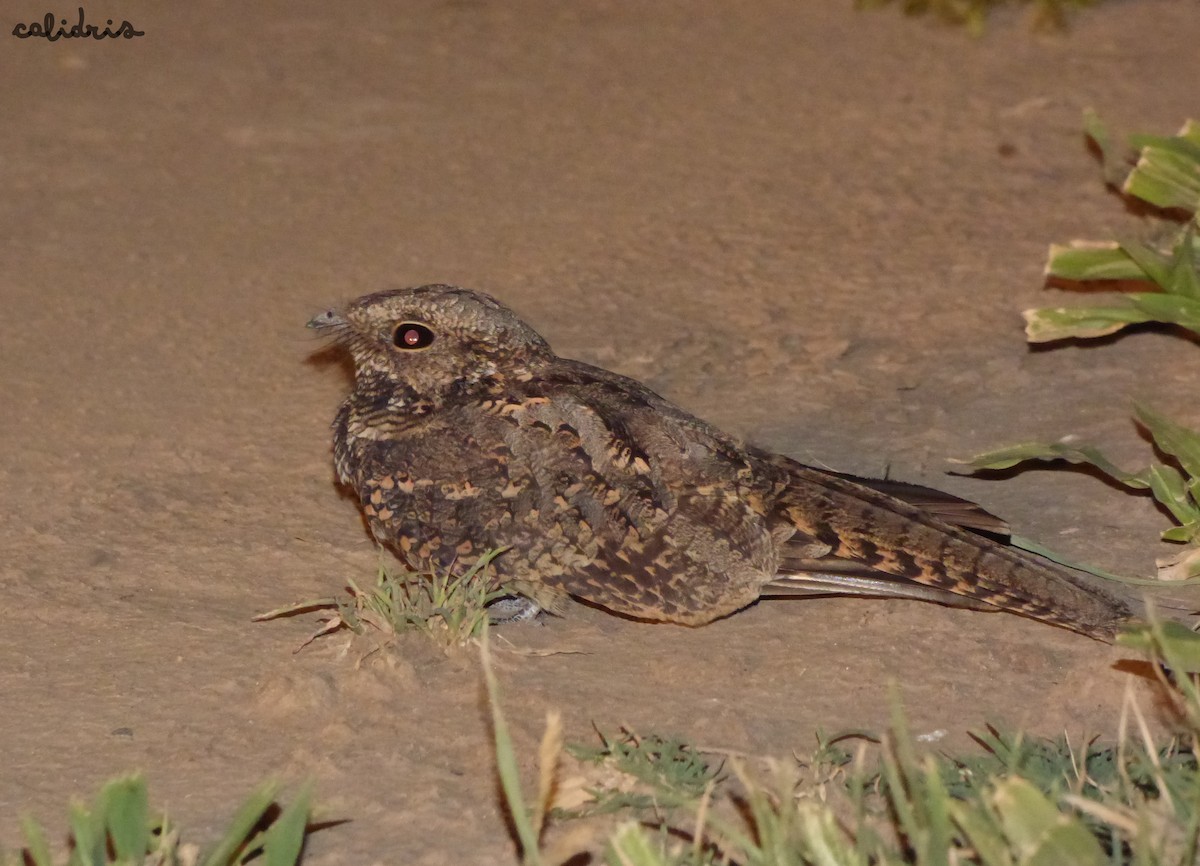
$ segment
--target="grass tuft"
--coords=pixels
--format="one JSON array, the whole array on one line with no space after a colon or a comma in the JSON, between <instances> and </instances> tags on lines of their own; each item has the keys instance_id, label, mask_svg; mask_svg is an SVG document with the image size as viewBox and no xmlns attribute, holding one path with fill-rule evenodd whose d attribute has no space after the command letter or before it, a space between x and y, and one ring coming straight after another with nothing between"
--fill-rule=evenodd
<instances>
[{"instance_id":1,"label":"grass tuft","mask_svg":"<svg viewBox=\"0 0 1200 866\"><path fill-rule=\"evenodd\" d=\"M316 611L326 612L319 628L298 647L297 651L319 637L344 629L358 635L382 635L385 642L405 633L418 632L444 648L461 646L479 640L489 619L488 605L506 594L497 585L488 567L502 549L485 552L468 570L456 575L452 571L421 573L396 570L381 554L375 585L364 590L352 579L347 581L347 596L300 602L275 609L253 617L253 621L264 621Z\"/></svg>"},{"instance_id":2,"label":"grass tuft","mask_svg":"<svg viewBox=\"0 0 1200 866\"><path fill-rule=\"evenodd\" d=\"M54 859L42 828L30 818L23 821L25 848L14 855L0 853L2 866L110 866L238 866L252 860L268 866L293 866L299 862L305 841L310 813L310 787L305 785L290 804L278 812L276 805L277 785L268 782L254 791L237 811L220 840L205 853L193 844L182 842L178 829L163 816L151 814L146 784L139 774L112 780L101 789L90 808L76 803L69 812L70 842L65 858Z\"/></svg>"},{"instance_id":3,"label":"grass tuft","mask_svg":"<svg viewBox=\"0 0 1200 866\"><path fill-rule=\"evenodd\" d=\"M1131 289L1105 305L1032 309L1024 312L1027 339L1033 343L1075 338L1094 338L1112 334L1132 324L1151 323L1173 324L1200 335L1200 256L1196 234L1200 195L1200 123L1189 119L1174 137L1142 135L1132 137L1133 157L1113 147L1107 129L1092 111L1085 115L1085 130L1102 155L1105 180L1129 199L1154 210L1160 216L1147 238L1100 242L1079 240L1051 247L1045 273L1051 283L1062 287Z\"/></svg>"},{"instance_id":4,"label":"grass tuft","mask_svg":"<svg viewBox=\"0 0 1200 866\"><path fill-rule=\"evenodd\" d=\"M617 736L608 736L597 730L600 746L572 744L566 747L569 754L577 760L593 767L602 767L620 777L628 777L635 784L628 786L594 787L588 793L592 796L585 808L561 810L556 814L578 817L610 813L625 810L645 811L674 806L695 800L717 781L721 769L711 768L705 755L678 738L667 738L656 735L641 736L623 727Z\"/></svg>"},{"instance_id":5,"label":"grass tuft","mask_svg":"<svg viewBox=\"0 0 1200 866\"><path fill-rule=\"evenodd\" d=\"M594 805L624 817L597 852L579 852L578 856L600 855L608 866L881 866L1051 866L1194 866L1200 856L1200 689L1184 674L1200 666L1195 634L1156 623L1130 632L1121 642L1143 647L1159 669L1175 671L1161 682L1183 708L1181 733L1156 743L1135 701L1130 697L1115 745L1007 735L992 727L974 736L981 753L966 758L919 752L896 702L890 729L877 748L873 768L865 761L865 741L854 760L833 740L821 739L812 758L801 762L761 761L767 772L752 772L745 757L727 757L728 774L710 766L706 755L676 739L629 734L601 738L601 747L570 747L572 754L609 767L609 790L593 790ZM530 814L521 798L511 740L496 738L507 803L512 814ZM622 775L651 791L648 799L630 798ZM525 863L545 862L529 851L535 837L523 834ZM498 694L489 671L489 697L498 715ZM598 813L585 808L558 820Z\"/></svg>"},{"instance_id":6,"label":"grass tuft","mask_svg":"<svg viewBox=\"0 0 1200 866\"><path fill-rule=\"evenodd\" d=\"M1046 272L1051 284L1093 288L1135 288L1106 305L1025 310L1027 340L1033 342L1106 336L1133 324L1152 322L1179 326L1200 335L1200 254L1196 235L1200 209L1200 124L1189 120L1174 137L1139 135L1130 140L1137 153L1129 158L1112 143L1110 133L1094 112L1085 113L1085 130L1101 154L1105 180L1130 199L1154 209L1159 219L1151 240L1128 239L1102 243L1079 241L1051 247ZM1186 545L1179 553L1158 560L1158 582L1124 578L1087 566L1067 561L1029 541L1015 537L1012 543L1061 563L1104 577L1135 585L1150 585L1163 581L1200 581L1200 434L1147 407L1135 406L1136 421L1148 434L1154 448L1166 458L1134 473L1121 469L1095 447L1079 443L1073 435L1051 443L1025 443L986 452L963 462L973 470L1002 470L1031 461L1059 461L1089 465L1131 492L1149 493L1176 524L1162 533L1163 540Z\"/></svg>"}]
</instances>

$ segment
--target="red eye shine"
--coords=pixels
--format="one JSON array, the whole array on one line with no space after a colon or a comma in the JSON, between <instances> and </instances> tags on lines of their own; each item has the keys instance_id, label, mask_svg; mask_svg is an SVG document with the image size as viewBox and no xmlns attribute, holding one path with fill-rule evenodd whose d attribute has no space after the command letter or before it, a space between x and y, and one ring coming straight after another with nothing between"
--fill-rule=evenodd
<instances>
[{"instance_id":1,"label":"red eye shine","mask_svg":"<svg viewBox=\"0 0 1200 866\"><path fill-rule=\"evenodd\" d=\"M429 327L421 323L415 322L402 322L395 326L393 333L393 342L398 348L409 350L426 348L434 341L435 335Z\"/></svg>"}]
</instances>

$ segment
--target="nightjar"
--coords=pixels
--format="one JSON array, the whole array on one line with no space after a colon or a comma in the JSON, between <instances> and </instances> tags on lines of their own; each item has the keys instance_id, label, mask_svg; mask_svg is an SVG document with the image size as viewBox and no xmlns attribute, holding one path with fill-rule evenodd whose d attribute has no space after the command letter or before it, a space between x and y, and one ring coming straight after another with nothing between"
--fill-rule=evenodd
<instances>
[{"instance_id":1,"label":"nightjar","mask_svg":"<svg viewBox=\"0 0 1200 866\"><path fill-rule=\"evenodd\" d=\"M1074 573L1004 545L1005 524L963 499L914 485L858 478L813 468L746 444L694 417L631 378L555 355L542 336L487 294L441 284L371 294L314 317L308 324L350 352L355 365L355 387L333 422L336 476L357 495L373 535L415 567L465 567L489 549L506 548L492 563L502 585L541 608L559 612L570 597L635 619L700 625L740 610L764 596L834 594L914 598L961 606L1012 611L1105 640L1131 615L1127 605Z\"/></svg>"}]
</instances>

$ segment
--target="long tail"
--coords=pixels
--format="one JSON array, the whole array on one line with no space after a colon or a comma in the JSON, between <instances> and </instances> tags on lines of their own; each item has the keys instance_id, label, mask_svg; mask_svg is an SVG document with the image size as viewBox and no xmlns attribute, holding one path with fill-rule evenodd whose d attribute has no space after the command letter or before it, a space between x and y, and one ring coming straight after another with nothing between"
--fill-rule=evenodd
<instances>
[{"instance_id":1,"label":"long tail","mask_svg":"<svg viewBox=\"0 0 1200 866\"><path fill-rule=\"evenodd\" d=\"M1109 642L1131 615L1130 605L1080 575L956 525L926 509L843 476L830 474L781 458L775 458L789 471L790 484L775 502L775 518L795 527L796 533L785 545L779 575L765 590L899 596L1011 611Z\"/></svg>"}]
</instances>

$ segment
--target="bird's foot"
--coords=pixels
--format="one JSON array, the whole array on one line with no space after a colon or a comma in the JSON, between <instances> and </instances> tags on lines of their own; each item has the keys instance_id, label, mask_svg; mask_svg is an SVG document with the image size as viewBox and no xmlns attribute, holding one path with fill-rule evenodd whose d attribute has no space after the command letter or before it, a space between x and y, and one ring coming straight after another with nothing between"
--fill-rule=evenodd
<instances>
[{"instance_id":1,"label":"bird's foot","mask_svg":"<svg viewBox=\"0 0 1200 866\"><path fill-rule=\"evenodd\" d=\"M494 625L524 622L540 622L544 619L542 606L531 599L517 595L500 597L486 606L489 614L489 622Z\"/></svg>"}]
</instances>

